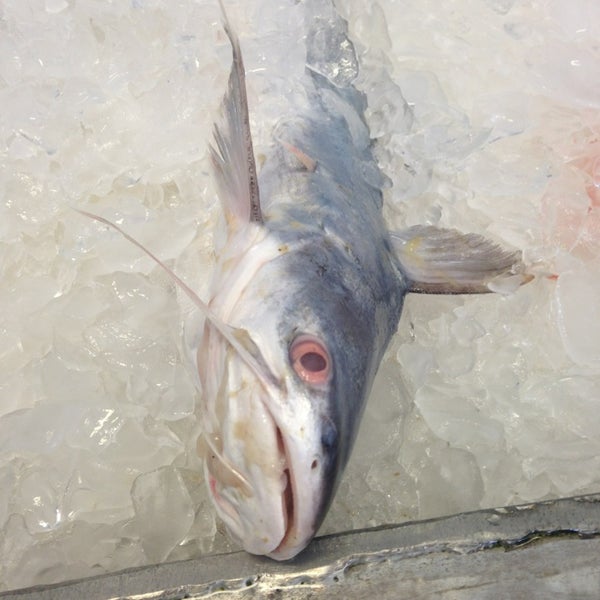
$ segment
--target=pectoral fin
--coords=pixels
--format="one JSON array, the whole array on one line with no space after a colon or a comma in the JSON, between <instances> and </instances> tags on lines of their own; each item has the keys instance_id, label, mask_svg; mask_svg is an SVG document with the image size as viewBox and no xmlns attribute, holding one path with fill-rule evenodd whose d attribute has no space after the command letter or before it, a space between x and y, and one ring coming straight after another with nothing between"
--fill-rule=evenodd
<instances>
[{"instance_id":1,"label":"pectoral fin","mask_svg":"<svg viewBox=\"0 0 600 600\"><path fill-rule=\"evenodd\" d=\"M464 234L456 230L438 228L431 226L415 226L403 232L391 234L392 242L403 271L410 283L409 292L439 294L467 294L493 292L510 292L534 278L527 274L519 252L506 251L483 237L475 234Z\"/></svg>"},{"instance_id":2,"label":"pectoral fin","mask_svg":"<svg viewBox=\"0 0 600 600\"><path fill-rule=\"evenodd\" d=\"M227 91L221 105L222 121L214 126L214 144L210 148L211 155L219 196L222 203L228 225L233 226L251 221L262 223L257 174L250 127L248 105L245 83L245 72L239 42L229 23L221 2L225 31L231 43L232 49L232 63Z\"/></svg>"}]
</instances>

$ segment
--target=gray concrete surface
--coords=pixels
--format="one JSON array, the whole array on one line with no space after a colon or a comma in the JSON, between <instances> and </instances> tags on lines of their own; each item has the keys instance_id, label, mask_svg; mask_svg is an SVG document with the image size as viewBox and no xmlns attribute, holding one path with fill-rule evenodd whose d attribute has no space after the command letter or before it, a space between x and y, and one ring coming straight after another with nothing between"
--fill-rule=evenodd
<instances>
[{"instance_id":1,"label":"gray concrete surface","mask_svg":"<svg viewBox=\"0 0 600 600\"><path fill-rule=\"evenodd\" d=\"M352 532L319 538L297 559L289 563L280 563L238 552L130 570L74 582L0 593L0 600L111 600L117 598L131 600L174 600L212 597L235 598L303 599L338 597L361 599L437 598L447 600L514 598L541 599L567 598L571 599L600 598L600 494L522 506L474 512L433 520Z\"/></svg>"}]
</instances>

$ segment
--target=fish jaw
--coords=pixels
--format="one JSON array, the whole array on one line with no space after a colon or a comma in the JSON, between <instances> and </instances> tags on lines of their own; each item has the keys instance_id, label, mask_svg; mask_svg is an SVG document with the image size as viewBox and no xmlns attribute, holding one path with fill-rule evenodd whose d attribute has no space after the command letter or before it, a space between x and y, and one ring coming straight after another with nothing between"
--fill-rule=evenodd
<instances>
[{"instance_id":1,"label":"fish jaw","mask_svg":"<svg viewBox=\"0 0 600 600\"><path fill-rule=\"evenodd\" d=\"M324 451L323 442L323 431L319 428L313 427L309 435L289 435L283 437L288 467L287 471L288 479L285 497L287 514L287 529L279 545L272 551L266 554L271 558L280 561L291 559L304 550L314 537L324 517L335 492L337 480L337 474L333 472L332 467L337 461L337 449L331 446Z\"/></svg>"},{"instance_id":2,"label":"fish jaw","mask_svg":"<svg viewBox=\"0 0 600 600\"><path fill-rule=\"evenodd\" d=\"M205 474L209 487L210 496L217 513L225 525L231 538L241 544L247 552L260 555L266 554L279 545L287 530L287 518L285 494L287 483L284 454L279 452L277 446L277 429L272 422L264 422L258 433L262 441L251 448L246 444L244 448L250 454L262 454L267 461L251 463L247 458L243 467L238 464L236 468L243 476L244 483L241 487L235 482L222 477L222 474L212 469L209 461L205 461Z\"/></svg>"},{"instance_id":3,"label":"fish jaw","mask_svg":"<svg viewBox=\"0 0 600 600\"><path fill-rule=\"evenodd\" d=\"M205 475L213 505L232 538L241 544L247 552L259 555L267 555L276 560L290 559L304 549L313 538L324 516L334 492L335 473L332 468L336 462L337 448L335 443L324 444L322 440L337 440L336 431L330 420L319 414L312 405L311 399L301 394L279 399L277 403L264 402L264 389L257 383L252 394L230 393L227 418L221 420L219 437L222 441L218 459L208 448L205 463Z\"/></svg>"}]
</instances>

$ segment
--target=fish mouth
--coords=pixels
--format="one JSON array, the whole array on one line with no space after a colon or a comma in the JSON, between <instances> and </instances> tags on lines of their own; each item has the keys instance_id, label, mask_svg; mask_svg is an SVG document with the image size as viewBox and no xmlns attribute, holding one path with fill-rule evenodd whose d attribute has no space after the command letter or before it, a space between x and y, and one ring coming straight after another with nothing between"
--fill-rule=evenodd
<instances>
[{"instance_id":1,"label":"fish mouth","mask_svg":"<svg viewBox=\"0 0 600 600\"><path fill-rule=\"evenodd\" d=\"M269 453L270 459L265 460L264 465L268 465L266 472L261 469L236 467L221 454L217 459L213 453L211 461L205 461L205 474L213 504L233 539L238 541L248 553L268 556L275 560L282 561L291 559L304 549L314 537L323 506L324 489L321 470L315 467L322 462L311 456L309 449L312 440L286 432L268 410L264 414L270 422L272 445ZM277 470L272 469L275 464L280 465Z\"/></svg>"},{"instance_id":2,"label":"fish mouth","mask_svg":"<svg viewBox=\"0 0 600 600\"><path fill-rule=\"evenodd\" d=\"M285 466L283 473L286 477L286 484L281 496L282 511L285 521L285 531L277 547L266 555L273 559L283 561L291 559L304 550L313 538L320 520L322 508L325 504L323 498L322 480L316 468L319 461L313 459L307 460L305 440L286 439L279 428L277 429L280 450L285 459Z\"/></svg>"},{"instance_id":3,"label":"fish mouth","mask_svg":"<svg viewBox=\"0 0 600 600\"><path fill-rule=\"evenodd\" d=\"M301 551L305 544L299 547L293 540L297 535L297 522L294 479L292 466L281 429L273 418L272 423L277 443L277 452L281 466L278 478L284 488L278 493L279 500L272 496L270 502L263 502L275 491L272 486L252 485L243 473L236 469L234 478L232 467L222 468L218 461L209 462L205 460L205 475L213 503L232 537L242 544L245 550L253 554L266 555L278 560L286 560ZM233 488L239 493L233 494ZM246 485L241 485L243 479Z\"/></svg>"},{"instance_id":4,"label":"fish mouth","mask_svg":"<svg viewBox=\"0 0 600 600\"><path fill-rule=\"evenodd\" d=\"M300 548L290 556L288 556L289 550L287 546L289 540L294 526L294 497L290 477L289 469L285 469L284 473L286 474L287 480L287 484L282 496L283 513L286 521L286 526L284 535L279 545L267 556L279 560L285 560L292 557L303 548Z\"/></svg>"},{"instance_id":5,"label":"fish mouth","mask_svg":"<svg viewBox=\"0 0 600 600\"><path fill-rule=\"evenodd\" d=\"M286 479L286 484L282 494L282 511L285 522L285 532L279 544L268 556L275 559L282 560L286 559L278 557L285 555L285 550L295 524L295 508L294 493L290 466L290 462L283 436L279 427L276 427L278 446L281 454L285 459L285 466L283 473Z\"/></svg>"}]
</instances>

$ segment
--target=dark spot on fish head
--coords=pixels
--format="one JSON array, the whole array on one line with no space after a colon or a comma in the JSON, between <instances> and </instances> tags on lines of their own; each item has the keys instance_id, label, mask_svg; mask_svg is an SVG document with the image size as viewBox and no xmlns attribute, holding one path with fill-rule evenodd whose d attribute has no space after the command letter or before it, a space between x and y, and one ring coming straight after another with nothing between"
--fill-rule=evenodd
<instances>
[{"instance_id":1,"label":"dark spot on fish head","mask_svg":"<svg viewBox=\"0 0 600 600\"><path fill-rule=\"evenodd\" d=\"M337 429L333 422L329 418L325 418L323 421L323 425L321 435L321 442L324 454L328 455L336 451L337 447L338 438L338 434Z\"/></svg>"},{"instance_id":2,"label":"dark spot on fish head","mask_svg":"<svg viewBox=\"0 0 600 600\"><path fill-rule=\"evenodd\" d=\"M326 252L321 249L311 254L310 261L314 266L317 276L322 277L328 272L329 264L329 258Z\"/></svg>"}]
</instances>

